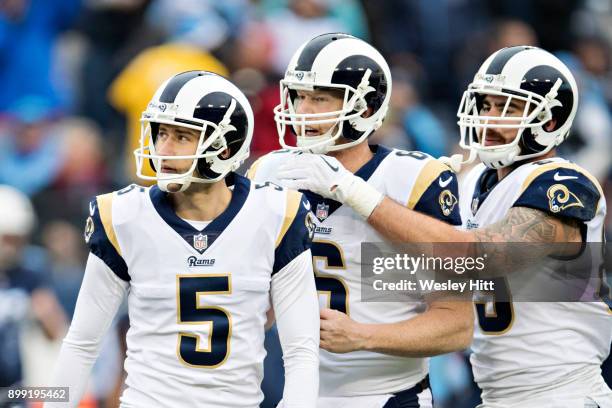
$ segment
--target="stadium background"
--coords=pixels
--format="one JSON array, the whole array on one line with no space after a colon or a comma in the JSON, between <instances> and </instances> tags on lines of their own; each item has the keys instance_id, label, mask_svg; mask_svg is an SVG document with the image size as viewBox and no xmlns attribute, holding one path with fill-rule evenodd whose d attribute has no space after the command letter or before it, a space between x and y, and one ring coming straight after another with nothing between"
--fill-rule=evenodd
<instances>
[{"instance_id":1,"label":"stadium background","mask_svg":"<svg viewBox=\"0 0 612 408\"><path fill-rule=\"evenodd\" d=\"M393 92L390 113L382 129L375 133L375 141L391 146L427 152L437 157L454 152L458 137L455 114L461 93L478 67L491 52L505 46L525 44L538 45L557 54L574 72L580 88L580 105L571 136L558 153L589 169L600 181L608 198L612 202L612 71L611 67L612 1L603 0L241 0L0 0L0 184L14 186L30 198L38 221L28 237L3 236L2 229L14 211L27 211L26 203L16 208L0 201L0 244L18 248L23 285L29 294L16 308L0 258L0 386L7 386L21 376L25 385L45 385L75 304L87 254L81 233L90 197L134 182L133 150L140 132L139 116L156 87L169 75L189 69L208 69L228 76L248 95L255 111L256 125L250 160L279 147L271 109L278 103L278 82L290 57L300 44L318 33L344 31L369 41L383 53L393 70ZM479 393L472 383L466 351L431 359L431 380L438 407L474 407ZM125 345L120 339L127 326L124 310L108 335L91 380L87 406L115 407L123 376L121 363ZM267 398L262 406L271 407L283 390L279 347L273 331L267 340L269 352L264 383ZM612 217L608 216L608 231L612 231ZM612 382L609 368L606 380Z\"/></svg>"}]
</instances>

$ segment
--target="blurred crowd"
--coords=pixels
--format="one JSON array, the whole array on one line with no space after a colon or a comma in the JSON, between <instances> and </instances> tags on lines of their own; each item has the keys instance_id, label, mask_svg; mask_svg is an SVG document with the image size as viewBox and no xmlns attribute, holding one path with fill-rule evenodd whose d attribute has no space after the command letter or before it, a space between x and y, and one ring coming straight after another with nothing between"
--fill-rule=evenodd
<instances>
[{"instance_id":1,"label":"blurred crowd","mask_svg":"<svg viewBox=\"0 0 612 408\"><path fill-rule=\"evenodd\" d=\"M239 0L0 0L0 229L0 388L13 384L44 385L74 309L87 255L81 233L90 198L135 182L133 156L140 134L140 115L157 86L172 73L201 68L227 76L246 93L253 107L256 125L250 160L280 147L271 109L279 102L278 82L293 52L306 40L325 32L345 32L367 40L381 51L392 67L393 89L391 110L374 143L423 152L436 156L454 154L459 137L455 115L462 92L485 57L503 46L538 45L558 55L575 74L580 90L580 105L570 138L561 147L560 155L579 163L599 179L612 203L612 2L605 0ZM473 407L479 398L464 354L454 354L431 360L432 386L439 407ZM87 406L115 407L122 382L123 335L128 324L122 317L110 333L94 372ZM271 335L267 342L271 364L266 367L264 406L271 406L282 394L282 375L274 367L281 364L278 343ZM612 231L612 217L607 217L608 231Z\"/></svg>"}]
</instances>

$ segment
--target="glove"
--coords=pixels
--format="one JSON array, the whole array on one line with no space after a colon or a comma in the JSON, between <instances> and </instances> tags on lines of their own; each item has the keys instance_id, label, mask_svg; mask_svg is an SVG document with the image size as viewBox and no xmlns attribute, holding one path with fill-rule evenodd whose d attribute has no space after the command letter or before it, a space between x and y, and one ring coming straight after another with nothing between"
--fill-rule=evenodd
<instances>
[{"instance_id":1,"label":"glove","mask_svg":"<svg viewBox=\"0 0 612 408\"><path fill-rule=\"evenodd\" d=\"M365 181L344 168L338 160L330 156L306 153L296 156L290 161L282 165L277 173L277 177L283 181L283 185L289 188L297 190L307 190L350 206L366 220L385 196L379 192Z\"/></svg>"}]
</instances>

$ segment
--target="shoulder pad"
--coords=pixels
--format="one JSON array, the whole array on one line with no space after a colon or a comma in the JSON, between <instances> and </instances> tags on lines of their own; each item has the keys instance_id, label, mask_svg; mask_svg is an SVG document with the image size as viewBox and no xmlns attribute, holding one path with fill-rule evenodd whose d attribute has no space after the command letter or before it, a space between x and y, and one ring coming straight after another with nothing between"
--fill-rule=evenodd
<instances>
[{"instance_id":1,"label":"shoulder pad","mask_svg":"<svg viewBox=\"0 0 612 408\"><path fill-rule=\"evenodd\" d=\"M541 165L534 169L524 181L519 198L514 202L513 207L523 206L538 209L554 215L586 221L592 220L597 211L597 207L603 192L597 180L585 170L573 163L554 162Z\"/></svg>"},{"instance_id":2,"label":"shoulder pad","mask_svg":"<svg viewBox=\"0 0 612 408\"><path fill-rule=\"evenodd\" d=\"M310 204L303 194L292 190L287 190L286 206L282 223L275 245L275 257L273 269L273 274L277 272L306 250L310 249L312 240L314 233L314 222Z\"/></svg>"},{"instance_id":3,"label":"shoulder pad","mask_svg":"<svg viewBox=\"0 0 612 408\"><path fill-rule=\"evenodd\" d=\"M296 152L286 149L277 150L264 155L257 159L249 168L246 173L246 177L253 181L276 181L275 173L279 166L294 154L296 154Z\"/></svg>"},{"instance_id":4,"label":"shoulder pad","mask_svg":"<svg viewBox=\"0 0 612 408\"><path fill-rule=\"evenodd\" d=\"M141 213L143 204L148 198L148 188L136 184L132 184L115 192L113 200L116 210L114 213L114 220L113 218L114 225L120 225L130 221Z\"/></svg>"},{"instance_id":5,"label":"shoulder pad","mask_svg":"<svg viewBox=\"0 0 612 408\"><path fill-rule=\"evenodd\" d=\"M458 203L458 183L456 175L450 168L438 160L431 158L430 157L421 169L413 186L407 203L407 207L454 225L461 225L461 220Z\"/></svg>"},{"instance_id":6,"label":"shoulder pad","mask_svg":"<svg viewBox=\"0 0 612 408\"><path fill-rule=\"evenodd\" d=\"M98 196L89 203L89 216L86 221L85 232L85 240L91 252L97 256L122 280L129 281L130 279L127 266L121 254L121 251L115 231L113 220L113 202L117 193L115 192Z\"/></svg>"}]
</instances>

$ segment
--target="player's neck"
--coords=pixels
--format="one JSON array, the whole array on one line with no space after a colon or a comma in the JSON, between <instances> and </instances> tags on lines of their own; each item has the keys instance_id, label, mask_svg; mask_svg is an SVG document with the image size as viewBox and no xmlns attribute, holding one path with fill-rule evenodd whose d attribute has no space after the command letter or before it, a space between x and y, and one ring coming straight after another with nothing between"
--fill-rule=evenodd
<instances>
[{"instance_id":1,"label":"player's neck","mask_svg":"<svg viewBox=\"0 0 612 408\"><path fill-rule=\"evenodd\" d=\"M214 219L220 215L228 206L232 196L232 193L226 185L225 180L220 181L212 184L202 184L196 183L192 184L188 190L182 193L176 193L170 195L176 213L180 218L196 221L209 221Z\"/></svg>"},{"instance_id":2,"label":"player's neck","mask_svg":"<svg viewBox=\"0 0 612 408\"><path fill-rule=\"evenodd\" d=\"M334 157L348 170L353 173L357 171L373 157L373 154L369 147L367 140L357 145L347 149L331 152L327 155Z\"/></svg>"},{"instance_id":3,"label":"player's neck","mask_svg":"<svg viewBox=\"0 0 612 408\"><path fill-rule=\"evenodd\" d=\"M556 149L553 149L544 155L536 157L532 159L519 162L512 165L497 170L498 180L502 180L503 178L507 176L514 170L520 166L527 163L538 161L554 157L556 157Z\"/></svg>"}]
</instances>

